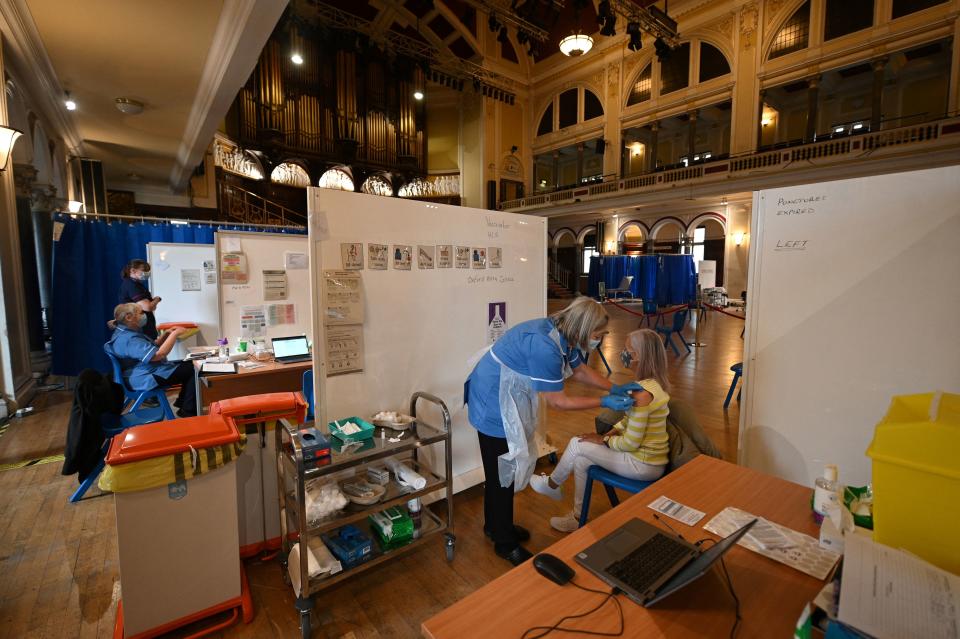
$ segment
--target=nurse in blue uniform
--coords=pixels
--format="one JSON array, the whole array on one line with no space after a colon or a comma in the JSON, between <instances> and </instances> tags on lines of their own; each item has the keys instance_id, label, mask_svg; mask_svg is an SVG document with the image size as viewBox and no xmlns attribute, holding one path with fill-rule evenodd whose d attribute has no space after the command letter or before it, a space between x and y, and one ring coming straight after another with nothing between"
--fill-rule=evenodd
<instances>
[{"instance_id":1,"label":"nurse in blue uniform","mask_svg":"<svg viewBox=\"0 0 960 639\"><path fill-rule=\"evenodd\" d=\"M559 410L580 410L604 407L622 411L634 405L629 393L641 387L635 383L615 385L588 366L583 366L584 354L596 348L605 332L609 318L602 305L590 298L580 296L564 309L546 318L527 321L512 327L480 358L467 380L465 392L469 420L478 433L485 478L484 507L484 531L493 541L496 554L517 566L533 555L520 544L529 539L529 531L513 524L513 500L515 492L527 486L537 458L534 436L538 419L539 394L543 396L550 407ZM571 377L579 383L609 391L606 397L571 396L564 391L564 380Z\"/></svg>"},{"instance_id":2,"label":"nurse in blue uniform","mask_svg":"<svg viewBox=\"0 0 960 639\"><path fill-rule=\"evenodd\" d=\"M147 286L151 268L149 263L144 260L133 259L123 269L121 273L122 278L118 296L118 304L134 303L141 307L147 317L146 324L143 328L143 334L156 342L159 336L154 313L161 299L152 295Z\"/></svg>"},{"instance_id":3,"label":"nurse in blue uniform","mask_svg":"<svg viewBox=\"0 0 960 639\"><path fill-rule=\"evenodd\" d=\"M181 391L175 403L178 417L189 417L197 414L193 363L186 361L167 361L166 357L177 342L177 336L186 329L176 327L165 333L158 345L142 332L146 322L146 315L139 305L133 303L119 304L114 310L114 320L108 324L114 330L109 340L104 346L104 350L119 360L125 381L132 390L148 390L181 384Z\"/></svg>"}]
</instances>

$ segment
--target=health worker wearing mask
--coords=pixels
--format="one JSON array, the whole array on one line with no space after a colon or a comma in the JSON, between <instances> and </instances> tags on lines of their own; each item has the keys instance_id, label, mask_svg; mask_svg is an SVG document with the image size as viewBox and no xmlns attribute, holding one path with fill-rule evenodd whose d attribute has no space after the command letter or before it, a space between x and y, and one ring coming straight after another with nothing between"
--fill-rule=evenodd
<instances>
[{"instance_id":1,"label":"health worker wearing mask","mask_svg":"<svg viewBox=\"0 0 960 639\"><path fill-rule=\"evenodd\" d=\"M150 275L151 267L149 263L140 259L133 259L123 269L121 273L122 279L118 296L118 304L132 303L137 304L145 313L147 320L142 332L157 344L159 336L154 313L161 299L160 297L154 297L147 288L147 282Z\"/></svg>"},{"instance_id":2,"label":"health worker wearing mask","mask_svg":"<svg viewBox=\"0 0 960 639\"><path fill-rule=\"evenodd\" d=\"M166 357L175 345L178 337L185 329L176 327L165 333L159 345L144 335L143 328L147 323L146 314L138 304L128 303L115 306L114 319L107 324L113 331L109 341L104 346L104 350L119 361L125 382L134 390L149 390L159 387L164 388L178 384L182 387L175 403L178 417L188 417L197 415L195 382L193 364L188 361L167 361Z\"/></svg>"},{"instance_id":3,"label":"health worker wearing mask","mask_svg":"<svg viewBox=\"0 0 960 639\"><path fill-rule=\"evenodd\" d=\"M495 553L517 566L533 555L520 544L530 538L528 530L514 524L513 513L514 493L526 487L533 472L537 457L535 434L538 422L539 394L550 407L559 410L580 410L604 407L623 412L634 405L629 393L640 388L638 384L615 385L588 366L583 365L587 353L599 345L609 319L601 304L588 297L578 297L564 309L545 318L526 321L511 328L490 347L482 351L465 385L464 397L470 422L477 431L485 478L484 501L484 532L493 540ZM564 392L564 381L568 378L608 392L604 397L571 396Z\"/></svg>"}]
</instances>

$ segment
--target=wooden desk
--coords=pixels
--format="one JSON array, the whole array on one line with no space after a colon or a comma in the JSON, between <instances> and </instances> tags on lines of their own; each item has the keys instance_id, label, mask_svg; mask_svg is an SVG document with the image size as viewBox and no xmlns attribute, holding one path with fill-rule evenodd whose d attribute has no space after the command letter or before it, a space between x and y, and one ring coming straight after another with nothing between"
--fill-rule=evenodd
<instances>
[{"instance_id":1,"label":"wooden desk","mask_svg":"<svg viewBox=\"0 0 960 639\"><path fill-rule=\"evenodd\" d=\"M574 561L573 556L635 516L662 528L647 505L662 494L707 514L694 528L669 519L670 525L690 541L714 536L701 527L726 506L734 506L815 537L819 533L809 511L812 489L702 455L543 551L557 556L576 569L575 581L584 587L610 590L608 586ZM569 584L561 587L540 576L529 560L424 622L421 628L424 636L432 639L461 639L469 637L489 637L517 639L531 626L551 626L565 615L585 612L599 603L599 595L585 593ZM790 638L803 606L815 597L823 582L736 545L724 556L741 608L742 622L736 637ZM713 571L647 610L621 595L625 621L624 637L728 637L734 621L734 603L718 570ZM582 620L567 621L566 626L597 631L617 631L618 616L611 601L599 611ZM570 635L554 632L549 637Z\"/></svg>"},{"instance_id":2,"label":"wooden desk","mask_svg":"<svg viewBox=\"0 0 960 639\"><path fill-rule=\"evenodd\" d=\"M202 413L204 408L213 402L230 398L267 393L278 392L301 391L303 373L312 367L312 361L299 362L286 364L278 363L273 360L262 362L263 366L251 369L238 368L236 374L221 374L205 376L199 375L202 361L194 361L195 378L198 412Z\"/></svg>"}]
</instances>

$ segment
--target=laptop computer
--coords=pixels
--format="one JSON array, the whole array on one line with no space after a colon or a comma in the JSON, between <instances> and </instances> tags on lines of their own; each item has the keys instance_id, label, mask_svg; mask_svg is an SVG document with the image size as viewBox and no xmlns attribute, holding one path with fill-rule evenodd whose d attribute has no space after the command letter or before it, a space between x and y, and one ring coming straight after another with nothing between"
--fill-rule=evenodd
<instances>
[{"instance_id":1,"label":"laptop computer","mask_svg":"<svg viewBox=\"0 0 960 639\"><path fill-rule=\"evenodd\" d=\"M272 343L274 354L274 358L276 362L285 363L308 361L312 359L309 350L307 338L303 335L289 337L273 338Z\"/></svg>"},{"instance_id":2,"label":"laptop computer","mask_svg":"<svg viewBox=\"0 0 960 639\"><path fill-rule=\"evenodd\" d=\"M702 549L635 517L613 532L575 556L576 561L609 585L617 587L638 604L649 607L700 577L756 523L755 519L717 543Z\"/></svg>"}]
</instances>

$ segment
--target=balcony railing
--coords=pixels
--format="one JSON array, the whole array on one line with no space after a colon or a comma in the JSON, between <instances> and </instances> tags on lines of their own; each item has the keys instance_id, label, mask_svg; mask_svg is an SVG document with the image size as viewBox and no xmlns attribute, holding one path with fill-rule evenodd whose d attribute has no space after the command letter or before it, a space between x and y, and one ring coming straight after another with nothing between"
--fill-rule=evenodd
<instances>
[{"instance_id":1,"label":"balcony railing","mask_svg":"<svg viewBox=\"0 0 960 639\"><path fill-rule=\"evenodd\" d=\"M960 147L960 115L937 121L872 132L807 144L714 160L696 165L620 178L589 186L581 186L502 202L500 208L504 210L525 211L580 201L599 200L620 195L658 191L672 188L681 183L691 186L742 178L811 168L813 162L817 166L827 166L883 157L885 150L891 155L901 155L907 146L909 153L945 148Z\"/></svg>"},{"instance_id":2,"label":"balcony railing","mask_svg":"<svg viewBox=\"0 0 960 639\"><path fill-rule=\"evenodd\" d=\"M243 223L298 227L305 227L307 220L303 214L266 199L261 196L241 188L219 181L217 185L220 219L237 221Z\"/></svg>"}]
</instances>

